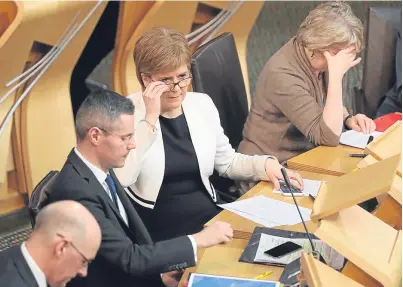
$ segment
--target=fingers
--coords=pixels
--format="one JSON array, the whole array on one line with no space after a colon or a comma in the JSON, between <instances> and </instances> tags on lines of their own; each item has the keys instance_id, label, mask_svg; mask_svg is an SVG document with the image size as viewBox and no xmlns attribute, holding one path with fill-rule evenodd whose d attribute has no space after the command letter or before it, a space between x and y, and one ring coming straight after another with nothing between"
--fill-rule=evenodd
<instances>
[{"instance_id":1,"label":"fingers","mask_svg":"<svg viewBox=\"0 0 403 287\"><path fill-rule=\"evenodd\" d=\"M375 122L371 119L370 120L370 133L374 132L376 130L376 126Z\"/></svg>"},{"instance_id":2,"label":"fingers","mask_svg":"<svg viewBox=\"0 0 403 287\"><path fill-rule=\"evenodd\" d=\"M360 132L362 132L362 130L360 126L356 123L352 123L354 124L351 124L350 128L355 131Z\"/></svg>"},{"instance_id":3,"label":"fingers","mask_svg":"<svg viewBox=\"0 0 403 287\"><path fill-rule=\"evenodd\" d=\"M279 179L273 174L271 174L268 176L270 180L273 184L275 189L278 190L280 190L280 186Z\"/></svg>"},{"instance_id":4,"label":"fingers","mask_svg":"<svg viewBox=\"0 0 403 287\"><path fill-rule=\"evenodd\" d=\"M332 57L330 53L328 51L324 51L323 54L328 61L331 57Z\"/></svg>"},{"instance_id":5,"label":"fingers","mask_svg":"<svg viewBox=\"0 0 403 287\"><path fill-rule=\"evenodd\" d=\"M353 53L355 54L356 52L356 48L355 46L351 46L349 47L339 51L338 53L342 53L346 54Z\"/></svg>"},{"instance_id":6,"label":"fingers","mask_svg":"<svg viewBox=\"0 0 403 287\"><path fill-rule=\"evenodd\" d=\"M368 132L369 130L369 126L367 126L366 119L363 117L357 117L357 123L359 126L362 132L362 133L366 134L370 133Z\"/></svg>"},{"instance_id":7,"label":"fingers","mask_svg":"<svg viewBox=\"0 0 403 287\"><path fill-rule=\"evenodd\" d=\"M362 58L360 57L356 59L350 64L350 68L354 67L355 66L361 62Z\"/></svg>"},{"instance_id":8,"label":"fingers","mask_svg":"<svg viewBox=\"0 0 403 287\"><path fill-rule=\"evenodd\" d=\"M303 190L304 186L303 179L297 172L293 171L289 171L287 172L292 173L292 180L293 178L294 182L292 182L292 184L301 190Z\"/></svg>"},{"instance_id":9,"label":"fingers","mask_svg":"<svg viewBox=\"0 0 403 287\"><path fill-rule=\"evenodd\" d=\"M152 99L156 97L156 96L160 96L161 94L169 89L169 86L160 81L156 81L149 84L147 86L143 94L144 96L149 98Z\"/></svg>"}]
</instances>

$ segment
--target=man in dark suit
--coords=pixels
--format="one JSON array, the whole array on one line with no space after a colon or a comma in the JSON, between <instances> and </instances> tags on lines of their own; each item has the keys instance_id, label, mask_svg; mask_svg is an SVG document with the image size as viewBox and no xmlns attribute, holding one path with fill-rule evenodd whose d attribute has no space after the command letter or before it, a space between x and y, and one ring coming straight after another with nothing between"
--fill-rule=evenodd
<instances>
[{"instance_id":1,"label":"man in dark suit","mask_svg":"<svg viewBox=\"0 0 403 287\"><path fill-rule=\"evenodd\" d=\"M111 91L100 90L92 93L84 101L76 114L76 124L77 146L71 151L65 164L49 190L48 197L51 202L68 199L77 201L84 205L94 215L101 227L102 239L100 250L90 267L87 278L78 278L72 281L72 286L94 286L98 287L109 286L119 287L134 286L159 286L163 283L167 286L174 286L178 283L175 277L179 270L195 265L198 246L203 248L230 241L233 232L228 223L218 222L213 224L196 234L177 238L161 242L153 243L146 228L112 170L113 168L122 167L130 150L135 148L134 136L134 107L132 101Z\"/></svg>"},{"instance_id":2,"label":"man in dark suit","mask_svg":"<svg viewBox=\"0 0 403 287\"><path fill-rule=\"evenodd\" d=\"M100 228L92 214L84 207L80 203L72 201L61 201L49 205L40 211L37 217L35 227L29 239L21 245L12 247L4 251L0 252L0 286L9 287L64 287L70 280L78 275L79 276L86 277L88 264L95 256L101 241L101 233Z\"/></svg>"}]
</instances>

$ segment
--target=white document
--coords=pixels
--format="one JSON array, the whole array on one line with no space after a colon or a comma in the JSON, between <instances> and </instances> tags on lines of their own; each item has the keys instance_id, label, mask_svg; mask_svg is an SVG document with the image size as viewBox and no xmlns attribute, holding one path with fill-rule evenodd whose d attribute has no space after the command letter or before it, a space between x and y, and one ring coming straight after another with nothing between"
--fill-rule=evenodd
<instances>
[{"instance_id":1,"label":"white document","mask_svg":"<svg viewBox=\"0 0 403 287\"><path fill-rule=\"evenodd\" d=\"M357 132L353 130L348 130L350 131L343 132L341 135L340 140L340 144L346 145L359 148L364 150L366 146L370 136L374 136L374 139L381 135L382 133L383 132L374 131L373 133L366 135L360 132Z\"/></svg>"},{"instance_id":2,"label":"white document","mask_svg":"<svg viewBox=\"0 0 403 287\"><path fill-rule=\"evenodd\" d=\"M323 181L304 179L303 180L304 184L304 188L303 192L305 196L309 196L309 194L310 194L315 197L318 195L320 187Z\"/></svg>"},{"instance_id":3,"label":"white document","mask_svg":"<svg viewBox=\"0 0 403 287\"><path fill-rule=\"evenodd\" d=\"M304 187L303 192L304 196L309 196L309 194L310 194L316 197L319 191L322 181L313 180L307 179L303 179ZM281 191L277 191L277 190L273 188L273 193L277 194L281 194Z\"/></svg>"},{"instance_id":4,"label":"white document","mask_svg":"<svg viewBox=\"0 0 403 287\"><path fill-rule=\"evenodd\" d=\"M259 217L241 211L235 210L232 209L227 207L228 208L224 208L227 210L237 214L247 219L260 224L266 227L272 227L282 225L275 222Z\"/></svg>"},{"instance_id":5,"label":"white document","mask_svg":"<svg viewBox=\"0 0 403 287\"><path fill-rule=\"evenodd\" d=\"M293 239L269 235L262 233L257 251L255 257L254 261L262 263L283 264L285 265L300 257L303 251L308 252L312 252L311 246L308 239ZM320 253L329 266L336 269L341 269L343 265L344 257L338 253L328 245L322 241L313 239L313 243L316 251ZM284 256L279 258L271 257L270 255L264 254L264 252L281 244L288 241L293 242L303 247L302 249L296 251Z\"/></svg>"},{"instance_id":6,"label":"white document","mask_svg":"<svg viewBox=\"0 0 403 287\"><path fill-rule=\"evenodd\" d=\"M226 209L239 215L245 217L245 213L265 220L273 223L275 226L280 225L293 225L301 222L301 220L295 205L280 201L276 200L260 195L248 199L236 201L232 203L218 205L222 208ZM310 220L311 209L300 207L301 214L305 221Z\"/></svg>"}]
</instances>

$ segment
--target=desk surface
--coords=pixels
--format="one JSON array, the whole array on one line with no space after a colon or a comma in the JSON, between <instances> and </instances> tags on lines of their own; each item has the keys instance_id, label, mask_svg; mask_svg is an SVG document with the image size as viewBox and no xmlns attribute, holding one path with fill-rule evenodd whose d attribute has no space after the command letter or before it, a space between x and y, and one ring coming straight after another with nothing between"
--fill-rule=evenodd
<instances>
[{"instance_id":1,"label":"desk surface","mask_svg":"<svg viewBox=\"0 0 403 287\"><path fill-rule=\"evenodd\" d=\"M323 174L327 174L337 176L343 175L353 170L362 159L363 158L353 158L349 157L349 154L363 154L365 150L347 146L340 145L335 147L320 146L288 160L287 163L289 168L301 171L308 171Z\"/></svg>"},{"instance_id":2,"label":"desk surface","mask_svg":"<svg viewBox=\"0 0 403 287\"><path fill-rule=\"evenodd\" d=\"M213 222L218 220L222 221L229 222L234 230L234 238L230 243L209 248L198 250L198 262L197 266L186 269L179 286L183 286L189 275L189 272L193 272L249 278L253 278L267 271L274 272L266 279L271 280L279 280L282 272L283 268L258 264L242 263L238 261L255 227L261 225L246 219L226 210L224 210L215 217L209 222ZM261 182L239 199L244 199L259 195L264 195L268 197L290 203L293 203L293 199L272 192L273 184L266 182ZM300 173L303 178L317 180L328 180L334 177L330 175L318 174L302 171ZM299 206L308 208L312 208L313 201L308 197L297 198ZM302 223L290 226L280 226L274 228L296 231L304 231ZM309 221L306 227L313 233L316 229L316 225Z\"/></svg>"}]
</instances>

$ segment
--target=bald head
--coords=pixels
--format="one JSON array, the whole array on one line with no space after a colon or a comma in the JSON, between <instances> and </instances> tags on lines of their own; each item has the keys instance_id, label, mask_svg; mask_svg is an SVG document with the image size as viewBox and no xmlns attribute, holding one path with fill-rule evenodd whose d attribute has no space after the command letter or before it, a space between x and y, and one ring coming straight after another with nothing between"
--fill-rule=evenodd
<instances>
[{"instance_id":1,"label":"bald head","mask_svg":"<svg viewBox=\"0 0 403 287\"><path fill-rule=\"evenodd\" d=\"M80 242L89 240L100 241L101 234L99 226L97 222L93 216L84 206L77 202L73 201L68 201L66 200L53 203L43 208L39 213L36 219L36 224L33 231L33 235L42 235L50 239L54 235L58 233L69 237L76 242Z\"/></svg>"}]
</instances>

